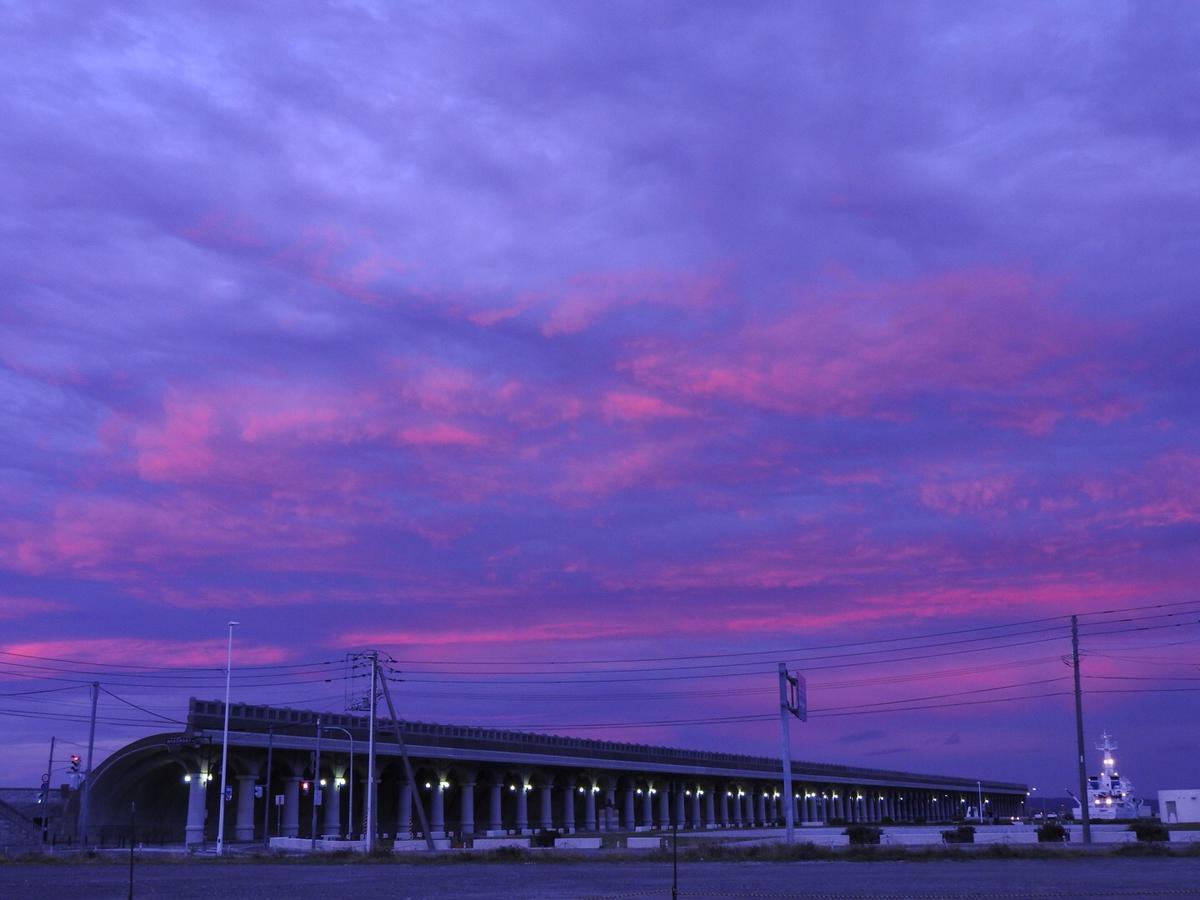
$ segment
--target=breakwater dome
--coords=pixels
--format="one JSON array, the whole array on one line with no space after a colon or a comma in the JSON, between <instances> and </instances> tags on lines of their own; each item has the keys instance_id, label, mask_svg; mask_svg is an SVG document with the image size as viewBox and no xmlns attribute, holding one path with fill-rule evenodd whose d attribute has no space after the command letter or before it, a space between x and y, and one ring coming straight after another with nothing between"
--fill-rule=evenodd
<instances>
[{"instance_id":1,"label":"breakwater dome","mask_svg":"<svg viewBox=\"0 0 1200 900\"><path fill-rule=\"evenodd\" d=\"M399 725L415 775L415 792L407 779L391 721L376 720L377 831L381 837L408 837L420 829L414 803L422 804L435 837L517 833L627 831L678 827L690 829L766 827L783 823L786 812L780 759L623 743L484 728L401 721ZM230 704L226 839L249 842L272 836L312 837L313 804L319 796L316 837L358 837L365 829L368 717L257 705ZM216 840L224 704L192 698L184 732L143 738L111 754L93 773L91 832L121 827L131 805L167 839L197 845ZM987 816L1020 816L1028 788L1021 784L798 761L792 761L795 822L949 822L962 819L981 795ZM320 719L320 772L314 771Z\"/></svg>"}]
</instances>

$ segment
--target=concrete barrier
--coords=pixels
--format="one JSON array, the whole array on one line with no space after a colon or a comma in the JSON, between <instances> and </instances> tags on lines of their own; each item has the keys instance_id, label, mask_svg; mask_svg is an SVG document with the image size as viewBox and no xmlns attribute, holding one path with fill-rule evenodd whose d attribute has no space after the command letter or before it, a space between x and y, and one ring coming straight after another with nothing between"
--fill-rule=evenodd
<instances>
[{"instance_id":1,"label":"concrete barrier","mask_svg":"<svg viewBox=\"0 0 1200 900\"><path fill-rule=\"evenodd\" d=\"M396 840L393 847L393 852L404 852L423 851L428 849L426 842L423 840ZM450 838L435 838L433 842L435 850L450 850Z\"/></svg>"},{"instance_id":2,"label":"concrete barrier","mask_svg":"<svg viewBox=\"0 0 1200 900\"><path fill-rule=\"evenodd\" d=\"M593 838L585 837L560 837L555 840L554 849L565 850L599 850L601 846L601 838L597 837Z\"/></svg>"},{"instance_id":3,"label":"concrete barrier","mask_svg":"<svg viewBox=\"0 0 1200 900\"><path fill-rule=\"evenodd\" d=\"M795 840L794 844L812 844L816 846L836 847L843 846L849 846L849 836L842 834L815 834L807 833Z\"/></svg>"},{"instance_id":4,"label":"concrete barrier","mask_svg":"<svg viewBox=\"0 0 1200 900\"><path fill-rule=\"evenodd\" d=\"M975 832L974 839L975 844L1038 844L1038 837L1035 831L984 831L986 832Z\"/></svg>"},{"instance_id":5,"label":"concrete barrier","mask_svg":"<svg viewBox=\"0 0 1200 900\"><path fill-rule=\"evenodd\" d=\"M330 839L318 839L315 843L317 852L330 852L341 851L366 852L366 840L353 841ZM269 842L270 848L274 850L301 852L310 852L313 848L312 840L304 838L272 837Z\"/></svg>"},{"instance_id":6,"label":"concrete barrier","mask_svg":"<svg viewBox=\"0 0 1200 900\"><path fill-rule=\"evenodd\" d=\"M943 843L941 833L937 831L886 831L881 834L881 844L894 845L935 845Z\"/></svg>"},{"instance_id":7,"label":"concrete barrier","mask_svg":"<svg viewBox=\"0 0 1200 900\"><path fill-rule=\"evenodd\" d=\"M508 847L515 847L528 849L531 845L531 839L526 837L478 837L474 839L472 850L493 850Z\"/></svg>"},{"instance_id":8,"label":"concrete barrier","mask_svg":"<svg viewBox=\"0 0 1200 900\"><path fill-rule=\"evenodd\" d=\"M1171 830L1169 833L1169 841L1175 843L1195 843L1200 842L1200 831L1191 830L1187 831L1183 830Z\"/></svg>"},{"instance_id":9,"label":"concrete barrier","mask_svg":"<svg viewBox=\"0 0 1200 900\"><path fill-rule=\"evenodd\" d=\"M641 837L631 836L626 839L626 845L627 849L661 849L663 841L661 837Z\"/></svg>"},{"instance_id":10,"label":"concrete barrier","mask_svg":"<svg viewBox=\"0 0 1200 900\"><path fill-rule=\"evenodd\" d=\"M1137 838L1136 833L1129 831L1116 831L1092 830L1092 844L1115 844L1136 842ZM1071 843L1076 844L1082 843L1082 832L1071 832Z\"/></svg>"}]
</instances>

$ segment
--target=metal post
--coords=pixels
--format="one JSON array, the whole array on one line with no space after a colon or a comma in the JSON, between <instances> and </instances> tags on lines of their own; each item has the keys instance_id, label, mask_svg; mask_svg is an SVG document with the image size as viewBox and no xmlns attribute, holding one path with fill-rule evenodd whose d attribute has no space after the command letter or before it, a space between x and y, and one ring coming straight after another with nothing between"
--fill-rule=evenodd
<instances>
[{"instance_id":1,"label":"metal post","mask_svg":"<svg viewBox=\"0 0 1200 900\"><path fill-rule=\"evenodd\" d=\"M269 824L269 815L273 800L271 785L272 773L273 735L273 725L268 727L268 745L267 764L264 791L264 823L263 828L265 845L269 846L270 839Z\"/></svg>"},{"instance_id":2,"label":"metal post","mask_svg":"<svg viewBox=\"0 0 1200 900\"><path fill-rule=\"evenodd\" d=\"M217 843L217 855L223 855L227 778L228 742L230 710L231 663L233 628L240 623L234 621L228 621L228 630L227 655L222 754Z\"/></svg>"},{"instance_id":3,"label":"metal post","mask_svg":"<svg viewBox=\"0 0 1200 900\"><path fill-rule=\"evenodd\" d=\"M100 682L93 682L91 686L91 696L92 700L87 757L84 786L81 800L80 823L80 838L81 846L86 843L89 824L91 775L92 771L97 707Z\"/></svg>"},{"instance_id":4,"label":"metal post","mask_svg":"<svg viewBox=\"0 0 1200 900\"><path fill-rule=\"evenodd\" d=\"M133 900L134 894L134 852L136 827L135 808L135 802L131 801L130 808L130 842L128 900Z\"/></svg>"},{"instance_id":5,"label":"metal post","mask_svg":"<svg viewBox=\"0 0 1200 900\"><path fill-rule=\"evenodd\" d=\"M794 803L790 745L790 727L789 716L791 712L788 693L788 677L786 664L782 662L778 664L779 672L779 700L782 741L782 761L785 802L786 842L790 845L794 840Z\"/></svg>"},{"instance_id":6,"label":"metal post","mask_svg":"<svg viewBox=\"0 0 1200 900\"><path fill-rule=\"evenodd\" d=\"M678 821L679 817L677 814L672 817L672 861L673 865L672 894L672 900L677 900L678 896ZM676 780L672 779L671 783L671 790L673 795L678 793L678 784Z\"/></svg>"},{"instance_id":7,"label":"metal post","mask_svg":"<svg viewBox=\"0 0 1200 900\"><path fill-rule=\"evenodd\" d=\"M981 784L981 781L977 780L978 808L978 816L980 824L983 824L984 820L983 816L984 812Z\"/></svg>"},{"instance_id":8,"label":"metal post","mask_svg":"<svg viewBox=\"0 0 1200 900\"><path fill-rule=\"evenodd\" d=\"M310 849L315 852L316 848L317 818L318 801L324 799L321 791L320 772L321 722L319 715L316 720L316 746L314 766L313 793L311 818Z\"/></svg>"},{"instance_id":9,"label":"metal post","mask_svg":"<svg viewBox=\"0 0 1200 900\"><path fill-rule=\"evenodd\" d=\"M1088 796L1088 786L1084 745L1084 739L1078 625L1078 615L1071 615L1072 650L1077 748L1078 752L1078 771L1080 791L1079 799L1081 810L1083 843L1090 844L1092 840Z\"/></svg>"},{"instance_id":10,"label":"metal post","mask_svg":"<svg viewBox=\"0 0 1200 900\"><path fill-rule=\"evenodd\" d=\"M395 733L407 779L410 786L412 796L415 800L419 819L425 836L427 847L431 851L435 849L432 833L427 819L423 804L418 793L414 773L408 756L399 721L386 679L384 679L382 685Z\"/></svg>"},{"instance_id":11,"label":"metal post","mask_svg":"<svg viewBox=\"0 0 1200 900\"><path fill-rule=\"evenodd\" d=\"M42 839L44 844L48 840L50 796L52 787L53 779L54 751L55 749L56 737L52 736L51 741L49 759L47 769L47 778L43 798L43 820Z\"/></svg>"},{"instance_id":12,"label":"metal post","mask_svg":"<svg viewBox=\"0 0 1200 900\"><path fill-rule=\"evenodd\" d=\"M373 851L375 838L374 818L375 785L375 730L377 675L378 655L376 651L370 654L371 666L369 705L369 733L368 764L368 780L366 802L366 848L368 852Z\"/></svg>"}]
</instances>

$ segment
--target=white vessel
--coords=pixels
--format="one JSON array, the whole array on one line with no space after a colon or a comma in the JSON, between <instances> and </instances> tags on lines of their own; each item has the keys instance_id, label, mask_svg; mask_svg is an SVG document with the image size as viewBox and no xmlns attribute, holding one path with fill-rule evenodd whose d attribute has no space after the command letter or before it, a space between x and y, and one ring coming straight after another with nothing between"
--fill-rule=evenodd
<instances>
[{"instance_id":1,"label":"white vessel","mask_svg":"<svg viewBox=\"0 0 1200 900\"><path fill-rule=\"evenodd\" d=\"M1102 771L1097 775L1088 777L1087 801L1089 806L1089 817L1093 820L1131 819L1139 817L1140 803L1135 797L1133 783L1117 772L1115 752L1117 745L1108 733L1104 732L1097 747L1102 753ZM1076 818L1081 817L1076 797Z\"/></svg>"}]
</instances>

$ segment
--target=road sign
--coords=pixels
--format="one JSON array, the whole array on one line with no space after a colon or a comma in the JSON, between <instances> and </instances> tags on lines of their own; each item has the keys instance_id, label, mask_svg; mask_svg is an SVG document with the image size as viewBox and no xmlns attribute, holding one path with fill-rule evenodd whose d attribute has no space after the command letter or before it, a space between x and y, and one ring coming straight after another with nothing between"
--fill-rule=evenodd
<instances>
[{"instance_id":1,"label":"road sign","mask_svg":"<svg viewBox=\"0 0 1200 900\"><path fill-rule=\"evenodd\" d=\"M255 785L254 790L254 795L256 799L260 799L264 796L265 790L264 785Z\"/></svg>"},{"instance_id":2,"label":"road sign","mask_svg":"<svg viewBox=\"0 0 1200 900\"><path fill-rule=\"evenodd\" d=\"M794 675L786 673L781 667L781 676L786 678L788 696L786 702L787 710L801 721L807 721L807 694L805 677L799 671Z\"/></svg>"},{"instance_id":3,"label":"road sign","mask_svg":"<svg viewBox=\"0 0 1200 900\"><path fill-rule=\"evenodd\" d=\"M46 785L50 782L50 777L49 773L44 773L41 777L41 784Z\"/></svg>"},{"instance_id":4,"label":"road sign","mask_svg":"<svg viewBox=\"0 0 1200 900\"><path fill-rule=\"evenodd\" d=\"M274 797L274 804L278 807L284 806L285 802L285 794L276 794Z\"/></svg>"},{"instance_id":5,"label":"road sign","mask_svg":"<svg viewBox=\"0 0 1200 900\"><path fill-rule=\"evenodd\" d=\"M800 721L807 721L807 693L806 680L802 673L797 672L794 677L794 691L793 702L795 709L795 714Z\"/></svg>"},{"instance_id":6,"label":"road sign","mask_svg":"<svg viewBox=\"0 0 1200 900\"><path fill-rule=\"evenodd\" d=\"M230 802L233 797L233 789L232 785L228 785L225 787L224 798L226 802Z\"/></svg>"}]
</instances>

